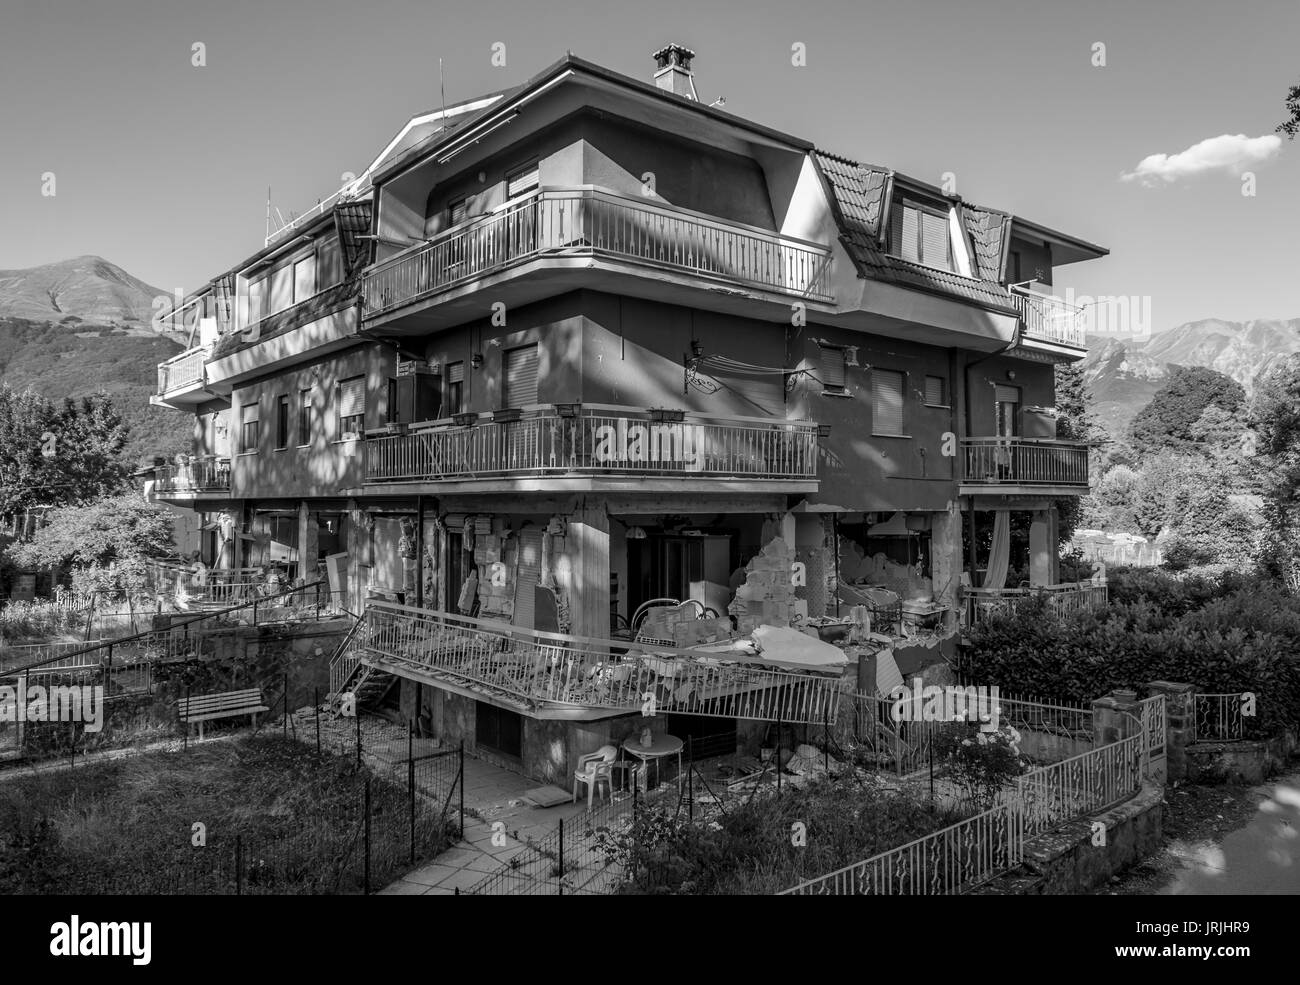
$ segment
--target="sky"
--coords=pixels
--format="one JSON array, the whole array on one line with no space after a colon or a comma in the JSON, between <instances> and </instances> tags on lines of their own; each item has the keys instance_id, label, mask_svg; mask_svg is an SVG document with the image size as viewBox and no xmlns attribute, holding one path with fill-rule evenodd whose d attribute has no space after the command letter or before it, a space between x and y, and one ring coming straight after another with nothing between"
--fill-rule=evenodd
<instances>
[{"instance_id":1,"label":"sky","mask_svg":"<svg viewBox=\"0 0 1300 985\"><path fill-rule=\"evenodd\" d=\"M303 211L337 188L345 171L360 172L411 115L438 106L441 57L448 103L519 83L569 51L635 78L651 79L651 52L672 40L694 49L697 91L706 103L723 96L729 111L806 139L828 151L939 183L950 172L965 200L1014 213L1109 248L1110 257L1057 268L1056 294L1148 297L1153 331L1190 321L1300 318L1300 143L1273 136L1289 85L1300 82L1300 4L1293 0L1041 0L716 2L429 2L305 0L5 0L0 16L0 269L26 267L83 254L99 254L165 291L194 289L259 249L265 233L267 188L280 212ZM794 44L804 45L806 65L792 65ZM495 44L505 45L505 66L492 65ZM194 65L194 44L203 44L205 65Z\"/></svg>"}]
</instances>

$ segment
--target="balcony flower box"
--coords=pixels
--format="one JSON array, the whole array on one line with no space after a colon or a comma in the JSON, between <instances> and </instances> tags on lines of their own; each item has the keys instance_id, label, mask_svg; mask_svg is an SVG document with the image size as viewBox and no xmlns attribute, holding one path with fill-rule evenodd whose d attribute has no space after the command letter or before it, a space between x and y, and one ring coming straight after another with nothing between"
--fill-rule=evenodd
<instances>
[{"instance_id":1,"label":"balcony flower box","mask_svg":"<svg viewBox=\"0 0 1300 985\"><path fill-rule=\"evenodd\" d=\"M494 411L492 419L494 423L507 423L519 421L522 414L522 410L518 408L507 408Z\"/></svg>"},{"instance_id":2,"label":"balcony flower box","mask_svg":"<svg viewBox=\"0 0 1300 985\"><path fill-rule=\"evenodd\" d=\"M651 420L657 423L678 423L684 421L685 417L685 411L681 410L664 408L649 408L648 413Z\"/></svg>"},{"instance_id":3,"label":"balcony flower box","mask_svg":"<svg viewBox=\"0 0 1300 985\"><path fill-rule=\"evenodd\" d=\"M478 415L476 412L463 412L452 415L452 419L455 425L459 427L471 427L478 421Z\"/></svg>"},{"instance_id":4,"label":"balcony flower box","mask_svg":"<svg viewBox=\"0 0 1300 985\"><path fill-rule=\"evenodd\" d=\"M400 422L387 422L382 429L382 433L387 436L400 436L406 434L408 430L408 424Z\"/></svg>"}]
</instances>

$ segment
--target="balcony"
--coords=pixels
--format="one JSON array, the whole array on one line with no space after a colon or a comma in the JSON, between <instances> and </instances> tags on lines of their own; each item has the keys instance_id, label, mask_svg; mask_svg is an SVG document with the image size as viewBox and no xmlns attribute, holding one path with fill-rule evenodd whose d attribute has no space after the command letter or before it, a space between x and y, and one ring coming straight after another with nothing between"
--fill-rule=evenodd
<instances>
[{"instance_id":1,"label":"balcony","mask_svg":"<svg viewBox=\"0 0 1300 985\"><path fill-rule=\"evenodd\" d=\"M211 346L197 346L186 350L157 366L158 378L157 394L150 399L151 404L175 407L196 404L212 399L212 395L205 387L205 365L211 354Z\"/></svg>"},{"instance_id":2,"label":"balcony","mask_svg":"<svg viewBox=\"0 0 1300 985\"><path fill-rule=\"evenodd\" d=\"M163 498L191 498L207 495L224 496L230 492L230 459L210 456L196 458L184 465L173 464L160 467L155 472L154 494Z\"/></svg>"},{"instance_id":3,"label":"balcony","mask_svg":"<svg viewBox=\"0 0 1300 985\"><path fill-rule=\"evenodd\" d=\"M678 412L604 406L561 405L524 412L515 420L495 420L461 426L441 424L400 435L375 437L366 440L365 483L475 481L489 479L545 479L548 489L562 488L564 477L612 479L671 478L671 488L680 489L690 479L759 481L765 491L815 491L819 433L816 423L734 418L722 419Z\"/></svg>"},{"instance_id":4,"label":"balcony","mask_svg":"<svg viewBox=\"0 0 1300 985\"><path fill-rule=\"evenodd\" d=\"M331 690L342 691L361 663L412 679L457 689L544 718L589 718L612 712L642 712L649 694L654 694L657 713L817 724L834 722L838 709L841 675L799 672L766 662L761 656L733 656L535 631L497 622L381 602L370 602L356 630L331 664Z\"/></svg>"},{"instance_id":5,"label":"balcony","mask_svg":"<svg viewBox=\"0 0 1300 985\"><path fill-rule=\"evenodd\" d=\"M980 437L961 439L962 463L961 495L1018 494L1057 496L1084 495L1089 491L1088 448L1087 444L1049 439Z\"/></svg>"},{"instance_id":6,"label":"balcony","mask_svg":"<svg viewBox=\"0 0 1300 985\"><path fill-rule=\"evenodd\" d=\"M1022 327L1021 345L1045 351L1078 356L1085 352L1087 347L1086 336L1085 309L1068 303L1057 297L1027 290L1017 285L1010 288L1013 302L1018 311Z\"/></svg>"},{"instance_id":7,"label":"balcony","mask_svg":"<svg viewBox=\"0 0 1300 985\"><path fill-rule=\"evenodd\" d=\"M808 300L828 301L830 249L819 245L646 200L625 197L587 187L543 189L513 201L496 212L470 220L374 266L365 274L365 320L372 320L423 301L436 299L462 285L538 259L611 261L620 267L630 264L656 271Z\"/></svg>"},{"instance_id":8,"label":"balcony","mask_svg":"<svg viewBox=\"0 0 1300 985\"><path fill-rule=\"evenodd\" d=\"M973 627L994 617L1014 614L1020 608L1041 599L1052 612L1062 616L1089 608L1100 608L1108 604L1108 589L1106 585L1067 583L1048 586L998 589L972 588L964 590L966 626Z\"/></svg>"}]
</instances>

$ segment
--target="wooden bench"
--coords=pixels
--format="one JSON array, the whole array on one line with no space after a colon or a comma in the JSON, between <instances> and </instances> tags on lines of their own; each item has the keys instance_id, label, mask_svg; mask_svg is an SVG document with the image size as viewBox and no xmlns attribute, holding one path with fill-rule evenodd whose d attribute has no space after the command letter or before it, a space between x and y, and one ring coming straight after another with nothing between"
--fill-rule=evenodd
<instances>
[{"instance_id":1,"label":"wooden bench","mask_svg":"<svg viewBox=\"0 0 1300 985\"><path fill-rule=\"evenodd\" d=\"M263 702L262 693L258 688L236 691L210 694L178 699L178 709L180 720L188 725L198 723L200 741L204 735L204 725L205 721L251 714L254 727L259 714L271 710Z\"/></svg>"}]
</instances>

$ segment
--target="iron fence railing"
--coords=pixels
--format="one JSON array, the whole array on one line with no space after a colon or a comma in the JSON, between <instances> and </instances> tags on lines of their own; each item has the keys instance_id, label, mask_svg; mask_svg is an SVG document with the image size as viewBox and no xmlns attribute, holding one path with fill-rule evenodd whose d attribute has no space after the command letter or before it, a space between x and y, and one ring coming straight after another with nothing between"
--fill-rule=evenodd
<instances>
[{"instance_id":1,"label":"iron fence railing","mask_svg":"<svg viewBox=\"0 0 1300 985\"><path fill-rule=\"evenodd\" d=\"M231 459L222 457L206 456L193 459L184 465L172 464L158 467L155 471L156 481L155 490L160 493L177 492L221 492L230 490L231 472Z\"/></svg>"},{"instance_id":2,"label":"iron fence railing","mask_svg":"<svg viewBox=\"0 0 1300 985\"><path fill-rule=\"evenodd\" d=\"M543 189L511 202L491 214L474 218L442 233L428 242L380 262L364 274L365 317L375 317L535 257L603 257L626 260L703 277L818 300L829 300L827 275L831 254L827 247L647 200L630 198L588 187Z\"/></svg>"},{"instance_id":3,"label":"iron fence railing","mask_svg":"<svg viewBox=\"0 0 1300 985\"><path fill-rule=\"evenodd\" d=\"M1069 346L1080 349L1086 349L1086 309L1071 304L1055 296L1038 293L1019 287L1011 287L1011 296L1024 328L1024 334L1031 339Z\"/></svg>"},{"instance_id":4,"label":"iron fence railing","mask_svg":"<svg viewBox=\"0 0 1300 985\"><path fill-rule=\"evenodd\" d=\"M698 418L669 422L654 421L649 413L628 408L597 412L585 407L576 417L562 417L554 411L532 412L515 421L492 421L466 427L449 426L366 440L366 482L382 482L581 472L588 473L814 479L817 471L817 424L809 422L765 422Z\"/></svg>"},{"instance_id":5,"label":"iron fence railing","mask_svg":"<svg viewBox=\"0 0 1300 985\"><path fill-rule=\"evenodd\" d=\"M1023 817L1022 828L1026 836L1034 835L1077 817L1100 812L1138 793L1143 783L1148 737L1140 726L1132 735L1065 760L1040 767L1017 778L1015 791L1008 793L1018 804Z\"/></svg>"},{"instance_id":6,"label":"iron fence railing","mask_svg":"<svg viewBox=\"0 0 1300 985\"><path fill-rule=\"evenodd\" d=\"M1247 713L1253 706L1254 694L1247 692L1232 693L1196 693L1193 698L1193 741L1234 741L1256 737L1259 733L1256 716Z\"/></svg>"},{"instance_id":7,"label":"iron fence railing","mask_svg":"<svg viewBox=\"0 0 1300 985\"><path fill-rule=\"evenodd\" d=\"M961 482L970 485L1030 485L1078 487L1086 492L1089 487L1088 444L1047 439L988 437L961 438L964 465Z\"/></svg>"},{"instance_id":8,"label":"iron fence railing","mask_svg":"<svg viewBox=\"0 0 1300 985\"><path fill-rule=\"evenodd\" d=\"M559 705L641 711L651 699L657 712L716 717L816 723L832 720L837 712L841 682L840 676L801 673L717 654L528 630L502 623L382 602L371 602L362 617L367 624L334 659L340 662L355 658L366 663L477 684L528 707Z\"/></svg>"},{"instance_id":9,"label":"iron fence railing","mask_svg":"<svg viewBox=\"0 0 1300 985\"><path fill-rule=\"evenodd\" d=\"M1063 615L1089 608L1104 607L1108 602L1108 586L1070 583L1048 586L997 589L969 588L963 589L966 626L973 626L997 616L1012 615L1022 606L1042 598L1053 612Z\"/></svg>"},{"instance_id":10,"label":"iron fence railing","mask_svg":"<svg viewBox=\"0 0 1300 985\"><path fill-rule=\"evenodd\" d=\"M170 391L186 386L202 382L204 378L204 366L210 354L210 346L197 346L181 353L157 366L158 376L158 395L165 395Z\"/></svg>"}]
</instances>

